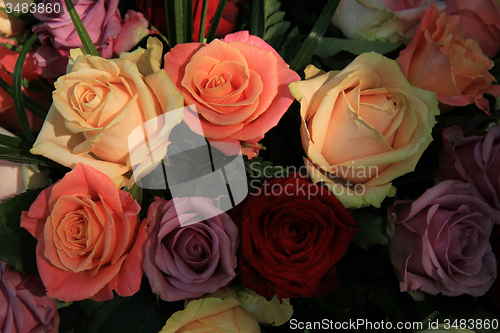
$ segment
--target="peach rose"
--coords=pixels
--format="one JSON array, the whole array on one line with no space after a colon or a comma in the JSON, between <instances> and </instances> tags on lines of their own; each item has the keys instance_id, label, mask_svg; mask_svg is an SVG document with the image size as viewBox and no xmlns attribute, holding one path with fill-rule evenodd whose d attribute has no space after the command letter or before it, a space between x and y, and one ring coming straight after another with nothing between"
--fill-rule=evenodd
<instances>
[{"instance_id":1,"label":"peach rose","mask_svg":"<svg viewBox=\"0 0 500 333\"><path fill-rule=\"evenodd\" d=\"M487 71L493 67L493 63L482 51L477 41L471 39L463 40L460 26L461 20L460 16L440 14L435 6L431 6L423 15L418 31L406 49L402 50L397 60L398 64L410 83L414 86L436 92L438 100L444 104L452 107L463 106L473 103L489 114L489 104L487 99L483 97L483 93L490 93L496 96L500 96L500 86L492 86L491 83L496 79Z\"/></svg>"},{"instance_id":2,"label":"peach rose","mask_svg":"<svg viewBox=\"0 0 500 333\"><path fill-rule=\"evenodd\" d=\"M432 140L431 131L436 122L435 116L439 114L435 94L410 85L399 68L396 62L373 52L360 55L342 71L323 72L310 65L306 69L306 80L290 84L290 90L301 104L301 131L302 143L307 156L304 160L312 179L315 183L322 181L346 208L358 208L362 206L372 205L378 208L386 196L393 196L396 189L390 184L393 179L409 172L413 171L420 157Z\"/></svg>"},{"instance_id":3,"label":"peach rose","mask_svg":"<svg viewBox=\"0 0 500 333\"><path fill-rule=\"evenodd\" d=\"M218 298L205 298L189 302L186 308L173 314L168 320L163 328L159 333L204 332L208 333L215 332L250 333L257 333L261 332L259 325L255 317L246 310L239 306L240 302L233 298L227 298L223 300Z\"/></svg>"},{"instance_id":4,"label":"peach rose","mask_svg":"<svg viewBox=\"0 0 500 333\"><path fill-rule=\"evenodd\" d=\"M139 49L130 53L122 53L119 59L106 60L100 57L81 55L77 57L73 54L74 63L68 64L68 74L59 78L55 84L56 89L53 93L53 102L41 131L31 151L33 154L42 155L70 168L74 168L78 162L85 163L106 174L119 186L125 185L126 180L123 174L131 170L130 153L135 147L134 143L129 143L129 136L133 130L148 122L148 132L164 136L161 149L166 153L167 140L170 130L181 121L183 114L182 110L175 110L183 107L183 99L164 70L160 70L162 47L159 39L149 38L147 50ZM145 154L142 160L134 159L135 164L148 160ZM144 144L142 135L137 141L137 145Z\"/></svg>"},{"instance_id":5,"label":"peach rose","mask_svg":"<svg viewBox=\"0 0 500 333\"><path fill-rule=\"evenodd\" d=\"M293 100L288 88L289 83L300 80L299 76L291 69L272 47L258 37L250 35L246 30L228 35L223 40L214 40L209 45L198 43L178 44L165 55L165 69L184 97L186 105L195 104L201 123L203 134L196 125L198 118L186 111L185 120L193 131L204 136L211 141L220 141L231 142L254 151L246 153L252 158L258 150L257 142L264 137L264 134L277 124Z\"/></svg>"},{"instance_id":6,"label":"peach rose","mask_svg":"<svg viewBox=\"0 0 500 333\"><path fill-rule=\"evenodd\" d=\"M464 39L472 39L477 41L485 55L492 59L498 52L500 48L500 1L496 0L445 0L447 14L455 14L460 16L461 23L459 27Z\"/></svg>"},{"instance_id":7,"label":"peach rose","mask_svg":"<svg viewBox=\"0 0 500 333\"><path fill-rule=\"evenodd\" d=\"M140 225L138 214L141 208L128 192L117 190L112 181L104 174L84 164L78 164L75 169L65 175L60 181L41 192L28 211L21 214L21 226L29 231L38 241L36 251L38 271L47 291L47 295L66 302L83 300L88 298L99 301L112 299L114 289L120 296L130 296L139 290L142 276L143 245L146 239L146 224Z\"/></svg>"}]
</instances>

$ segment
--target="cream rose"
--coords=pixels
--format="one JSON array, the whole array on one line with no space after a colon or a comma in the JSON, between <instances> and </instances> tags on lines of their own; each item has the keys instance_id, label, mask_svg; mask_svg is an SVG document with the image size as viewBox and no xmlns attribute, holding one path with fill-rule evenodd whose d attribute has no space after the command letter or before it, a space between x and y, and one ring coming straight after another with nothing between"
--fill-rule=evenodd
<instances>
[{"instance_id":1,"label":"cream rose","mask_svg":"<svg viewBox=\"0 0 500 333\"><path fill-rule=\"evenodd\" d=\"M3 37L9 37L19 32L23 29L25 25L25 21L8 15L4 10L0 10L0 35L3 35ZM10 2L8 9L4 0L0 0L0 7L4 8L9 11L13 11L15 7L16 2ZM30 0L21 2L28 4L32 3L33 1Z\"/></svg>"},{"instance_id":2,"label":"cream rose","mask_svg":"<svg viewBox=\"0 0 500 333\"><path fill-rule=\"evenodd\" d=\"M254 316L246 310L239 306L240 302L233 298L220 299L216 298L205 298L191 301L187 304L186 308L173 314L159 333L175 333L188 332L211 333L221 333L225 332L240 333L260 333L261 331L258 323Z\"/></svg>"},{"instance_id":3,"label":"cream rose","mask_svg":"<svg viewBox=\"0 0 500 333\"><path fill-rule=\"evenodd\" d=\"M108 60L98 57L73 53L65 76L60 77L55 84L56 89L53 94L53 103L40 133L31 151L34 154L42 155L68 167L73 168L80 162L91 166L109 176L117 186L125 185L127 178L123 175L132 169L132 165L141 164L141 170L150 170L148 166L143 165L150 155L136 152L142 151L146 140L151 143L156 161L161 161L160 152L165 156L170 130L182 120L183 99L165 71L160 69L162 49L160 41L155 38L149 38L147 50L139 49L130 53L121 53L120 58ZM149 140L143 135L135 136L135 142L129 140L130 134L141 125ZM135 157L132 164L129 157L132 153ZM137 156L143 156L138 161Z\"/></svg>"},{"instance_id":4,"label":"cream rose","mask_svg":"<svg viewBox=\"0 0 500 333\"><path fill-rule=\"evenodd\" d=\"M372 205L378 208L386 196L393 196L396 190L391 183L393 179L414 170L419 158L432 140L431 131L439 111L435 93L410 86L396 62L374 52L360 55L344 70L325 73L310 65L306 70L306 81L290 83L290 89L295 98L301 103L301 134L303 146L307 156L304 160L313 182L324 182L331 192L336 195L346 208L358 208L362 206Z\"/></svg>"}]
</instances>

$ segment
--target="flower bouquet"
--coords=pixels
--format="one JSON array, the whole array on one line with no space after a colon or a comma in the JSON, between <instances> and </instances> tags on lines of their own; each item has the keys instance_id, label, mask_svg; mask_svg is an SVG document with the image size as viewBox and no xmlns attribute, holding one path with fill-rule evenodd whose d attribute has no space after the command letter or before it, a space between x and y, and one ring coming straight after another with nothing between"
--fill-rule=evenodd
<instances>
[{"instance_id":1,"label":"flower bouquet","mask_svg":"<svg viewBox=\"0 0 500 333\"><path fill-rule=\"evenodd\" d=\"M500 309L497 258L500 252L500 113L497 56L500 46L500 2L495 0L321 0L310 3L298 0L135 0L3 0L0 6L0 332L143 332L402 332L499 332Z\"/></svg>"}]
</instances>

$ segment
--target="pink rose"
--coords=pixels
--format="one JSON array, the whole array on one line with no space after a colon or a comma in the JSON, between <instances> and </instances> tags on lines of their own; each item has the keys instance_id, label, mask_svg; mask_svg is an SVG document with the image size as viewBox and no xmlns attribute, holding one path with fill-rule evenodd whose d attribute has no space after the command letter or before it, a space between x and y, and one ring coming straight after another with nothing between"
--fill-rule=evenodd
<instances>
[{"instance_id":1,"label":"pink rose","mask_svg":"<svg viewBox=\"0 0 500 333\"><path fill-rule=\"evenodd\" d=\"M461 29L461 17L455 15L439 14L438 10L434 4L425 12L418 30L407 48L401 51L397 61L411 85L436 92L438 100L442 103L449 106L448 110L458 106L463 106L474 103L485 112L489 113L489 102L482 94L489 93L499 97L500 94L500 86L491 84L496 79L487 71L493 67L493 63L482 51L477 41L462 36Z\"/></svg>"},{"instance_id":2,"label":"pink rose","mask_svg":"<svg viewBox=\"0 0 500 333\"><path fill-rule=\"evenodd\" d=\"M214 205L209 199L199 197L183 198L169 201L157 197L148 210L147 220L148 228L148 236L143 267L151 285L153 292L159 295L163 300L170 301L199 297L206 293L212 293L225 286L237 275L234 270L237 265L236 253L239 243L238 229L229 216L218 209Z\"/></svg>"},{"instance_id":3,"label":"pink rose","mask_svg":"<svg viewBox=\"0 0 500 333\"><path fill-rule=\"evenodd\" d=\"M48 295L66 302L82 300L88 298L99 301L112 299L114 289L120 296L130 296L139 290L143 272L141 267L143 255L142 247L146 236L145 224L141 228L138 214L141 208L128 192L117 190L111 179L104 174L84 164L79 164L55 184L42 191L28 211L21 214L21 226L28 230L38 241L36 253L38 270Z\"/></svg>"},{"instance_id":4,"label":"pink rose","mask_svg":"<svg viewBox=\"0 0 500 333\"><path fill-rule=\"evenodd\" d=\"M461 127L455 126L445 129L442 134L444 143L444 148L439 158L439 169L436 176L436 181L442 181L448 179L458 180L468 182L472 185L474 192L480 196L496 209L500 210L500 141L500 125L496 125L489 128L485 134L476 136L464 137Z\"/></svg>"},{"instance_id":5,"label":"pink rose","mask_svg":"<svg viewBox=\"0 0 500 333\"><path fill-rule=\"evenodd\" d=\"M102 57L107 59L117 56L122 52L128 51L142 39L149 34L148 25L142 14L132 11L128 11L123 23L118 8L118 0L80 0L74 5L91 39ZM40 33L39 39L44 44L36 50L35 57L38 68L38 73L45 77L56 77L64 74L68 62L70 49L83 46L65 6L64 0L44 0L44 3L62 4L64 14L45 14L37 13L33 15L43 23L33 26L33 32ZM49 40L53 46L48 45Z\"/></svg>"},{"instance_id":6,"label":"pink rose","mask_svg":"<svg viewBox=\"0 0 500 333\"><path fill-rule=\"evenodd\" d=\"M165 70L184 97L186 105L194 104L199 115L202 131L197 125L197 117L187 111L184 120L194 132L204 136L211 141L219 141L232 142L245 148L257 146L257 142L264 137L264 134L277 124L294 99L288 88L289 83L300 80L299 76L285 62L272 47L258 37L249 35L247 31L227 35L223 40L215 40L208 44L195 43L179 44L165 55Z\"/></svg>"},{"instance_id":7,"label":"pink rose","mask_svg":"<svg viewBox=\"0 0 500 333\"><path fill-rule=\"evenodd\" d=\"M477 297L486 293L496 278L497 272L496 260L489 242L494 222L500 222L500 218L488 204L474 195L472 186L466 183L449 180L440 183L429 189L419 198L403 208L395 215L402 202L397 202L388 210L396 221L395 230L389 245L389 254L394 267L401 280L400 287L401 291L420 291L434 295L440 293L450 297L466 293Z\"/></svg>"},{"instance_id":8,"label":"pink rose","mask_svg":"<svg viewBox=\"0 0 500 333\"><path fill-rule=\"evenodd\" d=\"M118 56L123 52L127 52L131 50L135 45L145 37L152 33L148 28L149 23L144 17L142 13L139 13L132 10L128 10L123 23L121 32L118 36L114 42L114 46L113 50L115 55Z\"/></svg>"},{"instance_id":9,"label":"pink rose","mask_svg":"<svg viewBox=\"0 0 500 333\"><path fill-rule=\"evenodd\" d=\"M57 333L59 324L59 317L55 300L45 295L44 287L39 278L35 276L28 276L25 274L17 272L7 267L5 263L0 261L0 332L11 333L34 333L38 332L51 333Z\"/></svg>"},{"instance_id":10,"label":"pink rose","mask_svg":"<svg viewBox=\"0 0 500 333\"><path fill-rule=\"evenodd\" d=\"M495 0L445 0L446 6L446 13L459 15L461 20L459 28L464 39L472 39L477 41L485 55L491 59L496 55L500 48L500 10L499 3Z\"/></svg>"}]
</instances>

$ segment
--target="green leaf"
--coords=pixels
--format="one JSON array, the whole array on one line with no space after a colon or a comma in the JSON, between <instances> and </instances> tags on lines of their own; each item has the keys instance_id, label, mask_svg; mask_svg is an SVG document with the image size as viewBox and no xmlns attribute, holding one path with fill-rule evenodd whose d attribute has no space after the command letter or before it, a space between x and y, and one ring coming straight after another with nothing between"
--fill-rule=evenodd
<instances>
[{"instance_id":1,"label":"green leaf","mask_svg":"<svg viewBox=\"0 0 500 333\"><path fill-rule=\"evenodd\" d=\"M198 37L198 41L201 43L205 43L206 39L205 38L205 25L207 20L207 16L208 0L203 0L203 5L202 9L201 16L200 33Z\"/></svg>"},{"instance_id":2,"label":"green leaf","mask_svg":"<svg viewBox=\"0 0 500 333\"><path fill-rule=\"evenodd\" d=\"M207 39L207 43L209 43L214 39L215 39L218 27L223 14L228 0L220 0L214 16L212 20Z\"/></svg>"},{"instance_id":3,"label":"green leaf","mask_svg":"<svg viewBox=\"0 0 500 333\"><path fill-rule=\"evenodd\" d=\"M28 150L24 149L20 149L9 147L0 147L0 160L3 160L13 162L30 164L34 164L62 169L68 169L68 168L42 156L36 155L31 154Z\"/></svg>"},{"instance_id":4,"label":"green leaf","mask_svg":"<svg viewBox=\"0 0 500 333\"><path fill-rule=\"evenodd\" d=\"M28 52L31 46L37 38L37 35L32 35L27 41L19 54L18 58L15 65L13 76L13 83L12 87L13 99L15 104L16 114L22 131L27 140L34 143L35 139L33 133L32 133L27 119L22 91L22 73L24 62L26 58Z\"/></svg>"},{"instance_id":5,"label":"green leaf","mask_svg":"<svg viewBox=\"0 0 500 333\"><path fill-rule=\"evenodd\" d=\"M170 49L174 47L176 44L176 36L175 31L176 27L175 22L176 22L175 9L173 1L169 0L165 0L166 21L167 25L167 31L168 45Z\"/></svg>"},{"instance_id":6,"label":"green leaf","mask_svg":"<svg viewBox=\"0 0 500 333\"><path fill-rule=\"evenodd\" d=\"M91 55L95 56L99 56L99 54L79 16L71 0L65 0L65 3L72 21L75 27L75 29L82 43L85 53Z\"/></svg>"},{"instance_id":7,"label":"green leaf","mask_svg":"<svg viewBox=\"0 0 500 333\"><path fill-rule=\"evenodd\" d=\"M185 31L184 39L186 43L194 41L193 40L193 8L193 1L191 0L184 0L183 3L184 9L183 7L184 15L184 33Z\"/></svg>"},{"instance_id":8,"label":"green leaf","mask_svg":"<svg viewBox=\"0 0 500 333\"><path fill-rule=\"evenodd\" d=\"M24 103L25 107L35 115L44 120L48 112L47 108L35 100L24 94L22 94L22 96ZM12 97L14 93L13 92L13 88L5 81L1 78L0 79L0 87Z\"/></svg>"},{"instance_id":9,"label":"green leaf","mask_svg":"<svg viewBox=\"0 0 500 333\"><path fill-rule=\"evenodd\" d=\"M284 12L277 11L273 13L270 16L266 18L265 24L265 28L266 30L271 26L278 23L282 22L284 17L286 13ZM280 4L278 1L278 9Z\"/></svg>"},{"instance_id":10,"label":"green leaf","mask_svg":"<svg viewBox=\"0 0 500 333\"><path fill-rule=\"evenodd\" d=\"M346 51L356 55L359 55L363 53L373 51L381 54L385 54L394 50L398 48L402 44L389 43L374 41L356 40L335 38L325 37L320 42L316 50L315 54L322 57L330 57L342 51Z\"/></svg>"},{"instance_id":11,"label":"green leaf","mask_svg":"<svg viewBox=\"0 0 500 333\"><path fill-rule=\"evenodd\" d=\"M12 137L7 135L0 134L0 146L4 146L12 148L22 149L27 150L31 149L32 145L31 143L25 140L16 137Z\"/></svg>"},{"instance_id":12,"label":"green leaf","mask_svg":"<svg viewBox=\"0 0 500 333\"><path fill-rule=\"evenodd\" d=\"M290 26L290 22L284 21L286 22L282 22L275 24L268 29L266 31L264 35L264 40L268 41L279 36L284 35Z\"/></svg>"},{"instance_id":13,"label":"green leaf","mask_svg":"<svg viewBox=\"0 0 500 333\"><path fill-rule=\"evenodd\" d=\"M20 222L21 212L28 210L41 191L42 190L29 190L3 202L0 206L0 259L16 270L30 274L37 274L35 251L37 240L26 230L20 226Z\"/></svg>"},{"instance_id":14,"label":"green leaf","mask_svg":"<svg viewBox=\"0 0 500 333\"><path fill-rule=\"evenodd\" d=\"M289 28L291 24L287 21L283 21L286 13L279 10L281 3L277 0L264 0L264 35L263 39L276 48L280 46L284 39L284 35Z\"/></svg>"},{"instance_id":15,"label":"green leaf","mask_svg":"<svg viewBox=\"0 0 500 333\"><path fill-rule=\"evenodd\" d=\"M208 4L208 0L203 0L203 3L201 21L199 35L199 39L198 39L200 43L204 43L205 41L205 29L207 13Z\"/></svg>"},{"instance_id":16,"label":"green leaf","mask_svg":"<svg viewBox=\"0 0 500 333\"><path fill-rule=\"evenodd\" d=\"M264 16L262 10L262 0L252 0L251 16L250 21L251 19L250 26L250 34L263 38L264 32Z\"/></svg>"},{"instance_id":17,"label":"green leaf","mask_svg":"<svg viewBox=\"0 0 500 333\"><path fill-rule=\"evenodd\" d=\"M327 4L312 29L308 36L302 45L299 51L292 61L290 67L292 69L296 71L305 67L310 61L311 57L315 54L316 50L322 39L330 23L340 1L341 0L329 0Z\"/></svg>"},{"instance_id":18,"label":"green leaf","mask_svg":"<svg viewBox=\"0 0 500 333\"><path fill-rule=\"evenodd\" d=\"M134 183L132 187L130 189L126 187L122 188L124 189L121 189L131 194L134 199L140 204L141 206L143 197L142 188L138 186L138 185Z\"/></svg>"},{"instance_id":19,"label":"green leaf","mask_svg":"<svg viewBox=\"0 0 500 333\"><path fill-rule=\"evenodd\" d=\"M299 35L299 29L295 26L286 37L279 50L280 57L281 56L287 63L291 60L291 56L297 53L299 49L300 45L300 41L301 41L303 37Z\"/></svg>"},{"instance_id":20,"label":"green leaf","mask_svg":"<svg viewBox=\"0 0 500 333\"><path fill-rule=\"evenodd\" d=\"M164 302L158 303L157 296L150 292L140 291L130 297L123 297L115 296L112 301L106 303L97 311L97 315L101 315L101 311L105 311L107 315L104 320L100 323L98 332L105 333L158 333L165 324L168 317L163 315L161 305L168 307L168 314L174 313L173 307L177 308L178 303L170 303ZM89 331L91 333L98 331Z\"/></svg>"},{"instance_id":21,"label":"green leaf","mask_svg":"<svg viewBox=\"0 0 500 333\"><path fill-rule=\"evenodd\" d=\"M179 44L184 43L184 25L183 20L184 22L183 7L183 0L174 0L175 25L176 44Z\"/></svg>"},{"instance_id":22,"label":"green leaf","mask_svg":"<svg viewBox=\"0 0 500 333\"><path fill-rule=\"evenodd\" d=\"M386 245L390 242L385 232L385 225L383 217L363 210L355 210L351 212L351 213L357 224L360 229L354 238L353 243L357 245L366 250L376 245Z\"/></svg>"}]
</instances>

